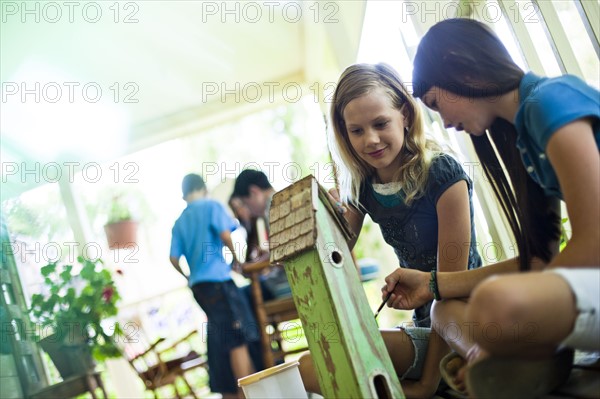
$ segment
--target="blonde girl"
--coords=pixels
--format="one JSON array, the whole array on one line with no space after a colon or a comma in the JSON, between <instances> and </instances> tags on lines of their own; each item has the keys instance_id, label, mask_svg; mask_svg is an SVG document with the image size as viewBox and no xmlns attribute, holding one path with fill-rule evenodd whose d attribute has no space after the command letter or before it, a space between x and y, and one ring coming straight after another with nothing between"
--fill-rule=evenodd
<instances>
[{"instance_id":1,"label":"blonde girl","mask_svg":"<svg viewBox=\"0 0 600 399\"><path fill-rule=\"evenodd\" d=\"M344 204L344 215L358 237L366 214L380 226L385 241L394 248L401 268L412 268L434 274L438 271L459 271L480 266L481 261L476 249L471 204L472 184L459 163L451 156L441 153L435 143L426 138L418 106L409 94L395 71L385 64L359 64L348 67L341 76L334 94L331 113L335 142L335 154L340 160L338 167L339 194L334 190L331 195ZM430 332L430 301L415 309L412 327L381 331L397 373L401 377L404 391L408 397L428 397L436 391L440 379L438 363L448 349L442 340ZM308 356L304 356L301 368L308 391L319 390Z\"/></svg>"}]
</instances>

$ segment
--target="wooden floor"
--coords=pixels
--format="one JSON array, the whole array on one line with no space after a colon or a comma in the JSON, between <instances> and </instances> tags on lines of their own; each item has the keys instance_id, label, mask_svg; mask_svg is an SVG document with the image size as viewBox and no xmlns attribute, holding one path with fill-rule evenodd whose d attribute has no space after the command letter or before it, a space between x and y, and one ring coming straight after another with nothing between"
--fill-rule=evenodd
<instances>
[{"instance_id":1,"label":"wooden floor","mask_svg":"<svg viewBox=\"0 0 600 399\"><path fill-rule=\"evenodd\" d=\"M564 399L568 398L587 399L600 399L600 353L589 353L577 352L575 356L574 366L566 383L550 394L540 399ZM439 392L433 399L468 399L468 397L452 390L448 390L443 392ZM309 399L321 399L323 396L308 393ZM489 399L487 398L478 398L481 399ZM509 398L512 399L520 399L518 398Z\"/></svg>"},{"instance_id":2,"label":"wooden floor","mask_svg":"<svg viewBox=\"0 0 600 399\"><path fill-rule=\"evenodd\" d=\"M568 380L561 387L551 394L545 397L545 399L562 398L591 398L596 399L600 398L600 353L591 354L591 353L576 352L575 363Z\"/></svg>"}]
</instances>

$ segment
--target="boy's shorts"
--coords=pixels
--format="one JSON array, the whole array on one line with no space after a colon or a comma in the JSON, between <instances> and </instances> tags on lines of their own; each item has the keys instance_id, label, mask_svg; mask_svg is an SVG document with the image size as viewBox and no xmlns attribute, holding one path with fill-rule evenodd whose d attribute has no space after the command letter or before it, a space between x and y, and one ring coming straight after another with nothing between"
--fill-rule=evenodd
<instances>
[{"instance_id":1,"label":"boy's shorts","mask_svg":"<svg viewBox=\"0 0 600 399\"><path fill-rule=\"evenodd\" d=\"M207 344L209 383L211 391L221 393L236 393L238 389L236 380L233 374L230 359L230 350L245 344L251 345L255 342L260 342L258 328L246 299L232 280L222 282L206 282L196 283L191 287L194 297L207 316L208 322L206 328L202 335Z\"/></svg>"},{"instance_id":2,"label":"boy's shorts","mask_svg":"<svg viewBox=\"0 0 600 399\"><path fill-rule=\"evenodd\" d=\"M600 350L600 268L557 268L548 270L545 272L555 273L561 276L569 285L575 297L578 312L572 332L560 345L586 351L596 351Z\"/></svg>"}]
</instances>

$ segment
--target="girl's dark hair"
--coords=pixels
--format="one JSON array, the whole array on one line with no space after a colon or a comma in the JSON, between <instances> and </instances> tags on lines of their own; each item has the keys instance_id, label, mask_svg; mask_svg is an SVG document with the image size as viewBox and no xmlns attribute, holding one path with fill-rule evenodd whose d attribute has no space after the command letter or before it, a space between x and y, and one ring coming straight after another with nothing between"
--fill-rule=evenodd
<instances>
[{"instance_id":1,"label":"girl's dark hair","mask_svg":"<svg viewBox=\"0 0 600 399\"><path fill-rule=\"evenodd\" d=\"M506 48L494 32L484 24L471 19L456 18L439 22L430 29L420 42L414 60L413 79L414 97L422 97L433 85L463 97L471 98L500 96L518 88L524 73L513 61ZM514 235L519 252L520 270L529 270L532 255L538 257L548 263L554 255L560 235L560 212L557 199L546 196L540 186L533 181L525 169L516 145L517 133L513 124L498 117L488 130L498 153L505 166L505 172L487 135L471 136L476 152ZM511 178L509 183L506 174Z\"/></svg>"},{"instance_id":2,"label":"girl's dark hair","mask_svg":"<svg viewBox=\"0 0 600 399\"><path fill-rule=\"evenodd\" d=\"M515 64L506 48L494 32L484 24L471 19L457 18L442 21L433 26L424 36L421 40L414 59L413 78L413 96L422 97L433 85L464 97L494 97L510 91L518 87L524 72Z\"/></svg>"},{"instance_id":3,"label":"girl's dark hair","mask_svg":"<svg viewBox=\"0 0 600 399\"><path fill-rule=\"evenodd\" d=\"M538 184L534 182L524 168L516 146L516 131L513 124L501 118L497 118L490 128L490 135L506 169L514 190L510 187L509 182L490 141L487 135L477 136L471 136L474 147L486 175L509 223L514 236L519 253L520 270L524 271L530 269L531 256L535 256L548 263L554 256L560 235L560 211L558 199L546 196Z\"/></svg>"}]
</instances>

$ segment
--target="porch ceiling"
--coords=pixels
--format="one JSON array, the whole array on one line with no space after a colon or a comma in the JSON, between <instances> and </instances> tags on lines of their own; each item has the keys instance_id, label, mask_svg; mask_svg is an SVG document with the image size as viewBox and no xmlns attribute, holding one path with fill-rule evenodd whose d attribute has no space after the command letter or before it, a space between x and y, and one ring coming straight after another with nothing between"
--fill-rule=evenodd
<instances>
[{"instance_id":1,"label":"porch ceiling","mask_svg":"<svg viewBox=\"0 0 600 399\"><path fill-rule=\"evenodd\" d=\"M64 168L64 163L102 162L252 111L281 100L281 88L287 83L308 88L312 83L334 81L341 68L355 61L359 43L366 1L294 2L289 1L269 2L133 1L122 2L3 2L0 38L0 75L2 82L0 121L2 169L2 199L9 198L46 181L42 168L54 161ZM23 176L24 170L35 171Z\"/></svg>"}]
</instances>

